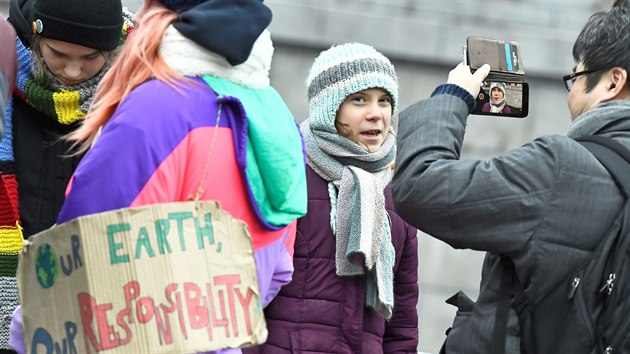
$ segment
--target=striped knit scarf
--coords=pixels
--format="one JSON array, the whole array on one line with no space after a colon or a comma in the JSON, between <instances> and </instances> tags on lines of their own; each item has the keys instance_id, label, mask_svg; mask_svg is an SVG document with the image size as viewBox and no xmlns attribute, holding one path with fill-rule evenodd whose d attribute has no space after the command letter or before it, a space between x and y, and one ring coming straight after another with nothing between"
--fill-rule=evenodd
<instances>
[{"instance_id":1,"label":"striped knit scarf","mask_svg":"<svg viewBox=\"0 0 630 354\"><path fill-rule=\"evenodd\" d=\"M6 108L6 129L4 137L0 140L0 349L11 349L8 342L9 334L9 328L12 313L18 304L18 294L16 278L18 255L22 248L23 238L18 206L18 192L13 151L13 98L18 97L60 124L69 125L82 119L86 113L98 84L112 62L107 63L102 71L91 79L73 86L61 86L46 68L43 79L37 79L32 71L33 63L32 52L22 44L20 40L16 39L18 59L18 72L17 85L14 96L10 99ZM121 43L133 29L133 14L125 10L123 16L124 21L121 36ZM29 117L19 117L25 120Z\"/></svg>"},{"instance_id":2,"label":"striped knit scarf","mask_svg":"<svg viewBox=\"0 0 630 354\"><path fill-rule=\"evenodd\" d=\"M366 304L390 320L394 305L393 284L393 271L395 252L391 239L391 229L388 215L385 209L384 189L391 179L396 148L394 133L392 129L377 152L367 152L357 144L335 133L319 130L310 125L310 120L306 120L301 125L307 153L307 163L320 176L329 182L329 194L331 201L331 213L330 218L331 228L336 239L336 274L342 276L366 275Z\"/></svg>"}]
</instances>

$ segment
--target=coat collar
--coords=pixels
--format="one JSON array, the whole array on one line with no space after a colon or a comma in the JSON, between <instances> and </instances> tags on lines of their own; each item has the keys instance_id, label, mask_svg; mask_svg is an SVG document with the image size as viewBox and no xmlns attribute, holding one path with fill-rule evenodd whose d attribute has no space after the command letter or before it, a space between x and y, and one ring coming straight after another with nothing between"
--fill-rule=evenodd
<instances>
[{"instance_id":1,"label":"coat collar","mask_svg":"<svg viewBox=\"0 0 630 354\"><path fill-rule=\"evenodd\" d=\"M269 31L265 30L256 41L249 57L244 63L233 66L222 56L206 49L185 37L171 25L167 29L161 43L160 52L166 63L176 72L185 76L192 76L211 75L251 88L263 88L270 85L269 72L274 48L271 40Z\"/></svg>"},{"instance_id":2,"label":"coat collar","mask_svg":"<svg viewBox=\"0 0 630 354\"><path fill-rule=\"evenodd\" d=\"M576 138L589 135L605 135L614 131L616 136L625 135L625 139L630 139L630 100L614 100L608 102L602 103L598 105L576 118L567 135L572 138Z\"/></svg>"}]
</instances>

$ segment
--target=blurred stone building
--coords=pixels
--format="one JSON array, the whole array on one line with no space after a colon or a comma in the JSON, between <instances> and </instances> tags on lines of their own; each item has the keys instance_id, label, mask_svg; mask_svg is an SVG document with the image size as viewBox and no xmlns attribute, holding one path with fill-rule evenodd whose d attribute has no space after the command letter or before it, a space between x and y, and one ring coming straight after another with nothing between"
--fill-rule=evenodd
<instances>
[{"instance_id":1,"label":"blurred stone building","mask_svg":"<svg viewBox=\"0 0 630 354\"><path fill-rule=\"evenodd\" d=\"M584 23L593 12L608 8L613 0L329 0L266 0L274 15L270 28L275 47L271 76L272 83L284 98L298 121L306 119L308 115L305 81L310 65L319 52L336 43L357 41L372 45L391 59L399 76L401 109L428 96L438 84L445 82L449 70L462 60L462 47L469 35L520 42L522 48L522 58L530 89L530 114L524 119L475 116L469 118L462 159L486 159L506 151L544 134L564 134L569 128L570 118L566 102L567 93L560 78L570 72L575 64L571 55L572 44ZM456 310L443 301L461 288L475 299L483 253L470 250L456 250L424 234L419 234L420 270L420 300L418 306L420 321L420 352L437 353L444 338L444 331L451 323ZM142 2L137 0L122 0L134 12ZM7 14L8 0L0 0L0 12Z\"/></svg>"}]
</instances>

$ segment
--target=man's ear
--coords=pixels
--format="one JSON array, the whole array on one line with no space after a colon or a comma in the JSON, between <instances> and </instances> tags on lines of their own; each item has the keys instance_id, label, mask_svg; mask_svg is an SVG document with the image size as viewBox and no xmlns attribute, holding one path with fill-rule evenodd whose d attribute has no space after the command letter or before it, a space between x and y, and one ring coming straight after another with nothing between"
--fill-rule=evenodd
<instances>
[{"instance_id":1,"label":"man's ear","mask_svg":"<svg viewBox=\"0 0 630 354\"><path fill-rule=\"evenodd\" d=\"M630 89L627 85L628 81L628 75L627 71L623 68L619 67L615 67L606 72L602 77L606 90L601 98L600 102L604 102L617 99L630 99Z\"/></svg>"}]
</instances>

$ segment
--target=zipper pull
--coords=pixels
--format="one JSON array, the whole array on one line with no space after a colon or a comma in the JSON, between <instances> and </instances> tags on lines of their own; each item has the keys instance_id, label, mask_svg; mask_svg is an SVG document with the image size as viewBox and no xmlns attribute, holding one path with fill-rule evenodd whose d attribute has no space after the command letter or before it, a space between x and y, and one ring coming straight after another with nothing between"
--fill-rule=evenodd
<instances>
[{"instance_id":1,"label":"zipper pull","mask_svg":"<svg viewBox=\"0 0 630 354\"><path fill-rule=\"evenodd\" d=\"M613 352L613 348L611 346L607 346L604 351L603 354L612 354Z\"/></svg>"},{"instance_id":2,"label":"zipper pull","mask_svg":"<svg viewBox=\"0 0 630 354\"><path fill-rule=\"evenodd\" d=\"M608 280L605 283L599 290L600 293L604 291L605 290L607 290L607 295L610 295L614 287L614 280L616 279L616 275L615 273L611 273L609 276Z\"/></svg>"},{"instance_id":3,"label":"zipper pull","mask_svg":"<svg viewBox=\"0 0 630 354\"><path fill-rule=\"evenodd\" d=\"M579 286L581 279L578 277L574 277L571 283L571 288L570 290L567 298L570 300L574 297L576 291L578 286Z\"/></svg>"}]
</instances>

